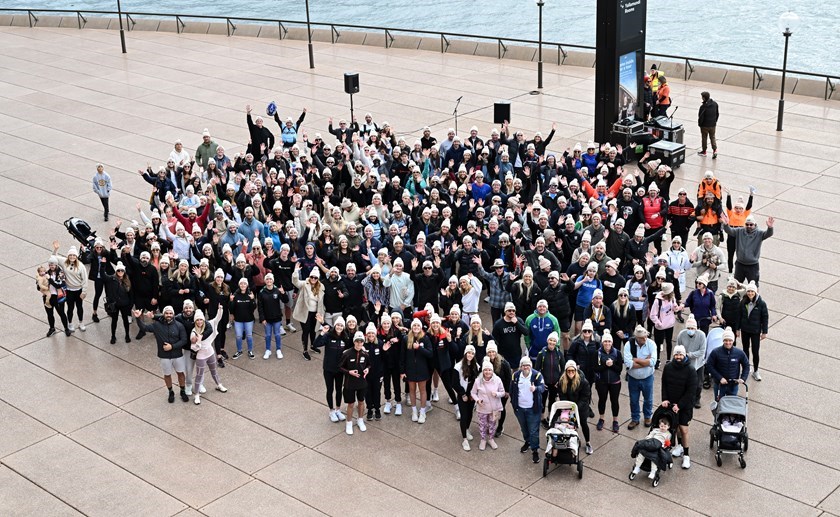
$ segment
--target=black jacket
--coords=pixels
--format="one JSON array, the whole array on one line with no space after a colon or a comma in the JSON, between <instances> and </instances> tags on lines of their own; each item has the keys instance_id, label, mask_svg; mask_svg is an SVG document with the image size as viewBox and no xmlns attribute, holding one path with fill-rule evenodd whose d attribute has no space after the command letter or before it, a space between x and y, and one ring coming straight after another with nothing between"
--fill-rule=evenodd
<instances>
[{"instance_id":1,"label":"black jacket","mask_svg":"<svg viewBox=\"0 0 840 517\"><path fill-rule=\"evenodd\" d=\"M748 315L747 308L748 299L746 294L741 301L740 308L740 316L737 329L744 333L753 334L764 334L768 333L768 308L762 297L756 294L755 305L752 311Z\"/></svg>"},{"instance_id":2,"label":"black jacket","mask_svg":"<svg viewBox=\"0 0 840 517\"><path fill-rule=\"evenodd\" d=\"M347 298L348 293L345 287L342 279L339 274L336 280L331 280L328 278L323 280L324 290L324 310L328 313L341 313L343 310L344 303ZM343 298L339 297L339 293L342 293Z\"/></svg>"},{"instance_id":3,"label":"black jacket","mask_svg":"<svg viewBox=\"0 0 840 517\"><path fill-rule=\"evenodd\" d=\"M270 290L265 287L262 288L256 297L258 313L260 322L265 321L269 323L274 323L282 321L284 304L288 301L288 295L280 292L279 287L275 286Z\"/></svg>"},{"instance_id":4,"label":"black jacket","mask_svg":"<svg viewBox=\"0 0 840 517\"><path fill-rule=\"evenodd\" d=\"M719 117L719 113L718 104L711 97L709 100L702 103L699 109L698 118L698 127L715 127Z\"/></svg>"},{"instance_id":5,"label":"black jacket","mask_svg":"<svg viewBox=\"0 0 840 517\"><path fill-rule=\"evenodd\" d=\"M429 361L432 357L433 352L431 343L428 336L424 336L419 342L419 348L415 349L404 344L404 350L401 356L401 372L405 374L406 380L414 382L425 381L430 378L429 365Z\"/></svg>"},{"instance_id":6,"label":"black jacket","mask_svg":"<svg viewBox=\"0 0 840 517\"><path fill-rule=\"evenodd\" d=\"M499 353L509 362L518 366L520 360L522 356L522 337L529 334L529 330L522 319L518 317L512 322L508 322L503 317L495 322L492 331L492 336L498 348Z\"/></svg>"},{"instance_id":7,"label":"black jacket","mask_svg":"<svg viewBox=\"0 0 840 517\"><path fill-rule=\"evenodd\" d=\"M661 385L661 397L663 401L667 400L672 404L679 404L681 412L683 408L692 408L695 399L697 386L697 375L695 369L687 358L679 362L675 360L670 361L665 365L662 376Z\"/></svg>"},{"instance_id":8,"label":"black jacket","mask_svg":"<svg viewBox=\"0 0 840 517\"><path fill-rule=\"evenodd\" d=\"M594 380L595 372L595 368L598 356L598 351L600 347L600 341L594 333L588 344L579 336L574 339L571 344L565 355L566 360L574 360L580 370L587 380Z\"/></svg>"},{"instance_id":9,"label":"black jacket","mask_svg":"<svg viewBox=\"0 0 840 517\"><path fill-rule=\"evenodd\" d=\"M238 288L233 294L233 299L230 303L230 312L234 317L234 321L239 322L250 322L254 321L254 310L256 307L256 300L250 298L251 292L249 289L246 293L242 293Z\"/></svg>"},{"instance_id":10,"label":"black jacket","mask_svg":"<svg viewBox=\"0 0 840 517\"><path fill-rule=\"evenodd\" d=\"M138 317L137 322L140 329L145 332L150 332L154 334L157 345L157 356L160 358L178 358L183 356L183 348L188 341L187 337L187 333L183 325L173 319L171 323L167 323L163 321L154 320L148 324L144 323L142 319ZM163 347L166 342L173 346L169 351L165 351Z\"/></svg>"},{"instance_id":11,"label":"black jacket","mask_svg":"<svg viewBox=\"0 0 840 517\"><path fill-rule=\"evenodd\" d=\"M437 336L430 334L426 334L429 338L433 353L432 360L432 364L437 371L441 373L446 372L454 367L455 359L458 354L458 345L450 336L446 337L442 334Z\"/></svg>"},{"instance_id":12,"label":"black jacket","mask_svg":"<svg viewBox=\"0 0 840 517\"><path fill-rule=\"evenodd\" d=\"M348 347L342 336L335 334L334 330L330 330L327 334L318 336L313 344L314 349L324 347L323 370L327 372L338 373L340 360L343 353Z\"/></svg>"},{"instance_id":13,"label":"black jacket","mask_svg":"<svg viewBox=\"0 0 840 517\"><path fill-rule=\"evenodd\" d=\"M123 309L130 308L133 304L133 294L131 290L127 291L123 288L122 284L118 281L114 275L107 275L105 278L105 289L107 302L114 303L117 309Z\"/></svg>"},{"instance_id":14,"label":"black jacket","mask_svg":"<svg viewBox=\"0 0 840 517\"><path fill-rule=\"evenodd\" d=\"M344 379L344 384L346 389L363 389L367 387L364 371L370 367L370 358L368 353L364 347L360 350L355 350L355 348L351 348L343 352L339 361L339 371L345 374ZM359 374L359 377L352 376L348 372L355 372Z\"/></svg>"},{"instance_id":15,"label":"black jacket","mask_svg":"<svg viewBox=\"0 0 840 517\"><path fill-rule=\"evenodd\" d=\"M623 366L623 357L620 349L615 347L611 348L609 355L601 346L598 351L597 362L595 365L595 384L613 384L621 381L621 373ZM606 363L611 358L613 362L612 366L607 366Z\"/></svg>"},{"instance_id":16,"label":"black jacket","mask_svg":"<svg viewBox=\"0 0 840 517\"><path fill-rule=\"evenodd\" d=\"M586 420L589 415L589 407L591 396L591 390L589 381L578 373L580 382L576 391L571 390L571 384L568 384L566 390L562 390L562 384L558 391L558 400L563 401L568 401L576 403L578 407L578 411L581 419Z\"/></svg>"}]
</instances>

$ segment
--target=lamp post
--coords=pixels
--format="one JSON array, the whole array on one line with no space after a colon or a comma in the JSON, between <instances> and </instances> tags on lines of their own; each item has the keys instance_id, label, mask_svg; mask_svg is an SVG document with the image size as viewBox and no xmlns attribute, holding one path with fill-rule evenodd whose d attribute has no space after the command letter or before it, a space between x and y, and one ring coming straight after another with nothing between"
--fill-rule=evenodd
<instances>
[{"instance_id":1,"label":"lamp post","mask_svg":"<svg viewBox=\"0 0 840 517\"><path fill-rule=\"evenodd\" d=\"M542 37L543 33L542 28L542 9L545 4L544 0L537 0L537 5L539 9L539 31L538 54L538 89L543 89L543 71L542 48Z\"/></svg>"},{"instance_id":2,"label":"lamp post","mask_svg":"<svg viewBox=\"0 0 840 517\"><path fill-rule=\"evenodd\" d=\"M309 5L309 0L305 1L306 9L307 29L308 43L309 65L310 69L314 69L314 57L312 41L311 32L310 16Z\"/></svg>"},{"instance_id":3,"label":"lamp post","mask_svg":"<svg viewBox=\"0 0 840 517\"><path fill-rule=\"evenodd\" d=\"M120 30L120 36L122 52L123 54L127 53L124 33L123 22L122 17L121 4L120 0L117 0L118 12Z\"/></svg>"},{"instance_id":4,"label":"lamp post","mask_svg":"<svg viewBox=\"0 0 840 517\"><path fill-rule=\"evenodd\" d=\"M782 32L785 39L783 63L780 97L778 109L777 124L776 130L779 132L783 131L784 100L787 62L789 39L793 32L798 27L800 20L795 13L788 11L780 16L778 22L778 27Z\"/></svg>"}]
</instances>

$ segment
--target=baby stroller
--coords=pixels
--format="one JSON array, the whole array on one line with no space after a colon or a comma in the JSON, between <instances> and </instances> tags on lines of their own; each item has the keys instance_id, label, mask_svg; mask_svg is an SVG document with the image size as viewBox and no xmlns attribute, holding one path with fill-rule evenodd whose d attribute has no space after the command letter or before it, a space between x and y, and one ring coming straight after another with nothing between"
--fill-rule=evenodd
<instances>
[{"instance_id":1,"label":"baby stroller","mask_svg":"<svg viewBox=\"0 0 840 517\"><path fill-rule=\"evenodd\" d=\"M71 217L63 223L69 233L83 245L91 249L96 238L96 232L92 230L89 224L80 218Z\"/></svg>"},{"instance_id":2,"label":"baby stroller","mask_svg":"<svg viewBox=\"0 0 840 517\"><path fill-rule=\"evenodd\" d=\"M710 329L707 339L707 345L705 358L707 362L709 357L714 350L722 345L722 340L724 329L720 327ZM712 384L711 375L707 368L704 373L703 388L706 389L710 389Z\"/></svg>"},{"instance_id":3,"label":"baby stroller","mask_svg":"<svg viewBox=\"0 0 840 517\"><path fill-rule=\"evenodd\" d=\"M745 396L722 396L718 402L715 411L715 420L710 432L710 449L717 447L715 457L717 466L722 466L722 454L738 455L738 459L741 469L746 467L744 456L748 449L747 417L748 413L748 387L744 383Z\"/></svg>"},{"instance_id":4,"label":"baby stroller","mask_svg":"<svg viewBox=\"0 0 840 517\"><path fill-rule=\"evenodd\" d=\"M580 439L578 432L578 423L580 419L577 404L569 401L558 401L552 404L549 419L550 427L546 434L546 448L543 469L543 478L547 475L550 464L561 465L576 465L579 480L583 475L583 460L579 457Z\"/></svg>"},{"instance_id":5,"label":"baby stroller","mask_svg":"<svg viewBox=\"0 0 840 517\"><path fill-rule=\"evenodd\" d=\"M666 408L661 406L656 409L651 419L651 424L649 432L658 426L661 419L666 418L669 424L669 431L671 435L671 441L655 452L644 450L637 451L645 458L640 467L640 471L650 472L652 468L652 462L656 462L657 468L654 479L652 481L652 487L658 487L660 480L660 476L663 470L673 469L673 462L671 452L674 446L676 446L679 440L679 435L678 428L679 420L678 416L671 407ZM637 476L632 469L628 477L632 481Z\"/></svg>"}]
</instances>

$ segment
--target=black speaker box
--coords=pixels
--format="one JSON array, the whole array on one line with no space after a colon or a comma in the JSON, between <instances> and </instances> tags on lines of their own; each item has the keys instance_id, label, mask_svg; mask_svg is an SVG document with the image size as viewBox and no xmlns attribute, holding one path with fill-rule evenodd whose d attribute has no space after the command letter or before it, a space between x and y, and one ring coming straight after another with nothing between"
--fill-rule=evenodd
<instances>
[{"instance_id":1,"label":"black speaker box","mask_svg":"<svg viewBox=\"0 0 840 517\"><path fill-rule=\"evenodd\" d=\"M359 93L359 73L348 72L344 74L344 88L346 93L350 94Z\"/></svg>"},{"instance_id":2,"label":"black speaker box","mask_svg":"<svg viewBox=\"0 0 840 517\"><path fill-rule=\"evenodd\" d=\"M499 101L494 104L494 123L502 124L506 121L510 122L511 106L509 101Z\"/></svg>"}]
</instances>

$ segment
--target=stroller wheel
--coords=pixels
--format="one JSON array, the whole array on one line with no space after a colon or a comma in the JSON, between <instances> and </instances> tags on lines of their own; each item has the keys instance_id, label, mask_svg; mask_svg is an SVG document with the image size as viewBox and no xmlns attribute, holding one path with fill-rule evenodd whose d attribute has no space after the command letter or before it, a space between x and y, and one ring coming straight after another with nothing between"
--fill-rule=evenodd
<instances>
[{"instance_id":1,"label":"stroller wheel","mask_svg":"<svg viewBox=\"0 0 840 517\"><path fill-rule=\"evenodd\" d=\"M716 463L718 467L722 466L722 458L720 453L717 453L715 459L716 459Z\"/></svg>"},{"instance_id":2,"label":"stroller wheel","mask_svg":"<svg viewBox=\"0 0 840 517\"><path fill-rule=\"evenodd\" d=\"M582 460L577 462L578 479L582 479L583 475L583 461Z\"/></svg>"},{"instance_id":3,"label":"stroller wheel","mask_svg":"<svg viewBox=\"0 0 840 517\"><path fill-rule=\"evenodd\" d=\"M635 479L636 475L633 471L631 471L628 477L631 481Z\"/></svg>"},{"instance_id":4,"label":"stroller wheel","mask_svg":"<svg viewBox=\"0 0 840 517\"><path fill-rule=\"evenodd\" d=\"M713 449L715 444L715 439L713 435L710 437L709 448L712 449Z\"/></svg>"},{"instance_id":5,"label":"stroller wheel","mask_svg":"<svg viewBox=\"0 0 840 517\"><path fill-rule=\"evenodd\" d=\"M747 467L746 462L743 456L744 455L739 455L739 461L740 467L743 469Z\"/></svg>"},{"instance_id":6,"label":"stroller wheel","mask_svg":"<svg viewBox=\"0 0 840 517\"><path fill-rule=\"evenodd\" d=\"M542 472L543 477L546 477L548 472L549 464L549 460L547 456L544 460L543 469L543 474Z\"/></svg>"},{"instance_id":7,"label":"stroller wheel","mask_svg":"<svg viewBox=\"0 0 840 517\"><path fill-rule=\"evenodd\" d=\"M657 475L652 482L652 486L655 487L656 487L659 485L660 481L660 477Z\"/></svg>"},{"instance_id":8,"label":"stroller wheel","mask_svg":"<svg viewBox=\"0 0 840 517\"><path fill-rule=\"evenodd\" d=\"M747 452L748 448L749 440L748 436L745 432L744 436L743 445L743 451L746 452Z\"/></svg>"}]
</instances>

